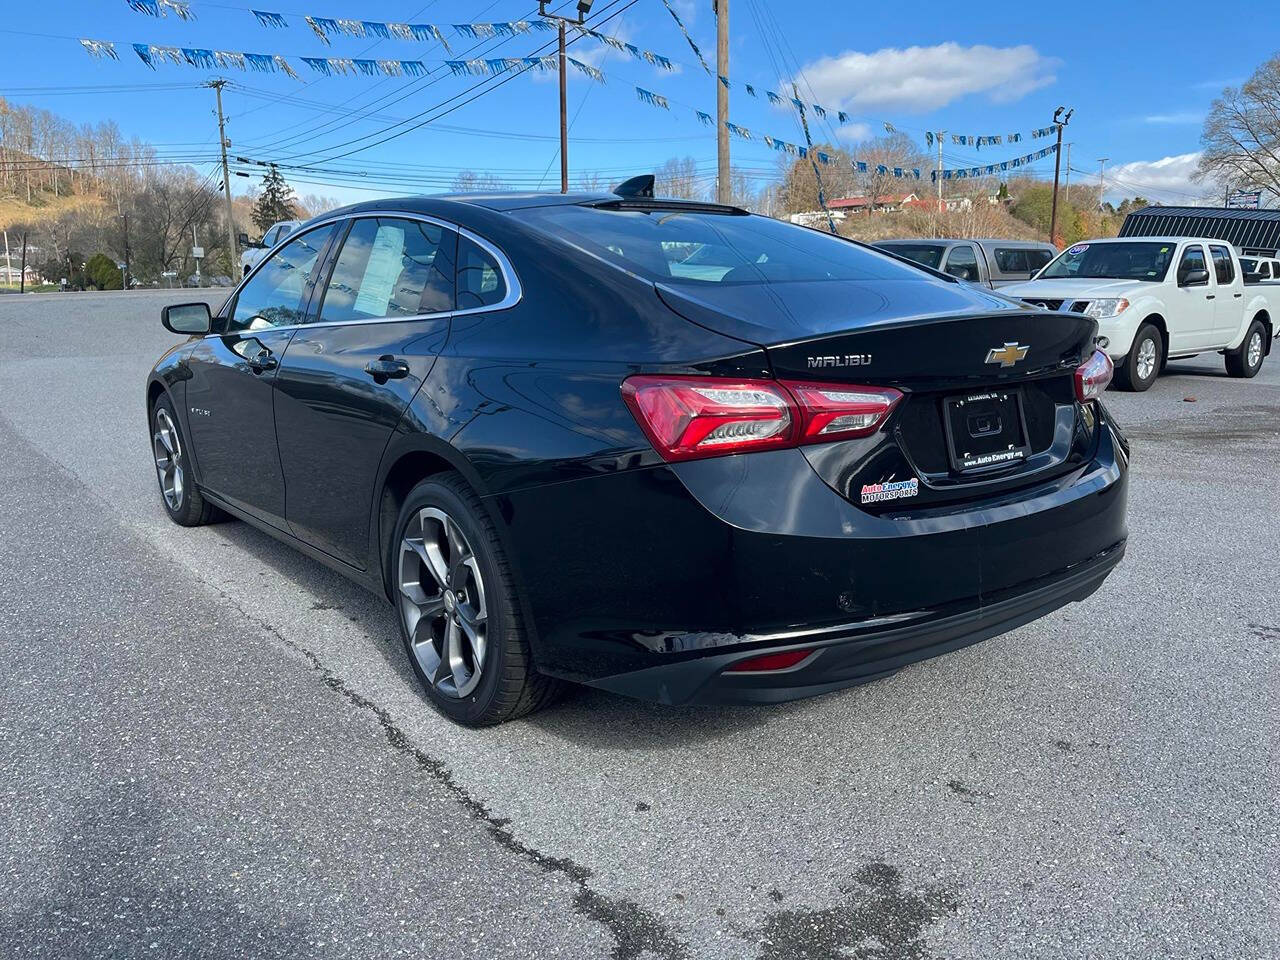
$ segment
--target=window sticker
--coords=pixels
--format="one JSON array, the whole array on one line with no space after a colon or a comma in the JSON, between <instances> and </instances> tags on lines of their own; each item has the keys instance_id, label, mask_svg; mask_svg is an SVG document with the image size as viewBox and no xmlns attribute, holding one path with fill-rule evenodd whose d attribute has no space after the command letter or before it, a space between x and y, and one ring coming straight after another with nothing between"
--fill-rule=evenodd
<instances>
[{"instance_id":1,"label":"window sticker","mask_svg":"<svg viewBox=\"0 0 1280 960\"><path fill-rule=\"evenodd\" d=\"M1078 255L1084 252L1089 248L1089 244L1077 244L1068 249L1067 252L1070 255Z\"/></svg>"},{"instance_id":2,"label":"window sticker","mask_svg":"<svg viewBox=\"0 0 1280 960\"><path fill-rule=\"evenodd\" d=\"M379 224L355 301L354 308L357 313L372 317L382 317L387 316L395 285L402 273L405 235L402 227L390 224Z\"/></svg>"}]
</instances>

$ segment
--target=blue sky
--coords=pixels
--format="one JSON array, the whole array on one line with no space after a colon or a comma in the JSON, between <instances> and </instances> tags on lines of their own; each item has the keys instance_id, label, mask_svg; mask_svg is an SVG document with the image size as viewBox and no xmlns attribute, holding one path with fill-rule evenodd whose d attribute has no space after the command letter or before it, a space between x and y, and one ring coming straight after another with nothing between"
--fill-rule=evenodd
<instances>
[{"instance_id":1,"label":"blue sky","mask_svg":"<svg viewBox=\"0 0 1280 960\"><path fill-rule=\"evenodd\" d=\"M375 147L376 132L442 104L457 106L481 78L452 76L441 62L477 43L455 35L448 24L530 19L537 5L531 0L265 0L243 4L190 1L195 21L138 15L122 0L50 0L11 5L0 29L0 97L49 109L82 124L112 118L125 134L154 142L163 155L198 158L199 170L209 172L216 147L212 92L198 85L216 75L234 81L224 94L234 154L316 168L286 173L299 193L322 193L352 199L383 193L434 192L460 169L491 170L520 186L558 187L557 98L554 76L522 75L427 125ZM1116 179L1109 196L1141 194L1168 203L1186 202L1203 188L1189 182L1204 112L1223 85L1240 82L1273 51L1268 30L1241 30L1258 10L1240 3L1238 15L1207 15L1203 4L1166 0L1157 16L1141 3L1077 3L1049 14L1043 5L978 4L932 3L858 5L816 0L731 0L731 75L764 91L800 77L803 97L851 115L849 125L815 123L814 135L850 146L891 124L923 142L925 129L980 135L1023 132L1024 143L977 149L946 146L948 167L996 162L1046 145L1029 139L1029 130L1047 125L1059 103L1076 109L1071 125L1073 180L1096 176L1100 156ZM570 71L571 175L599 172L604 182L652 169L671 156L694 156L703 171L714 171L714 130L698 123L695 109L714 113L715 90L660 0L638 0L599 29L676 61L672 74L586 39L571 46L570 54L605 71L604 86ZM764 134L803 143L795 113L749 97L739 86L732 92L730 117L758 138L732 142L734 162L763 178L775 169L777 155L758 140ZM129 46L135 42L286 55L302 78L166 64L148 70ZM456 52L450 56L434 43L337 37L328 48L305 26L305 15L441 24ZM300 56L421 59L434 71L428 79L320 76L303 66ZM714 23L710 0L671 0L706 56L714 58ZM489 40L469 56L510 57L552 52L554 33ZM94 60L80 48L77 37L115 41L120 62ZM250 6L284 14L287 29L265 29L249 12ZM636 85L668 97L669 111L639 102ZM627 0L595 0L594 20L626 7ZM1052 157L1033 168L1051 176ZM107 88L73 93L71 86ZM233 177L237 190L252 181Z\"/></svg>"}]
</instances>

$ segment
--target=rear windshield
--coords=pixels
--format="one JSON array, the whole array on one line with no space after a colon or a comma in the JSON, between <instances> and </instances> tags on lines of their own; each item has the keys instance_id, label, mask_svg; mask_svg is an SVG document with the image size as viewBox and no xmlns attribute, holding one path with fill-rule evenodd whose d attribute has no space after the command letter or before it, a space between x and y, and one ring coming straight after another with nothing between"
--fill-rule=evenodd
<instances>
[{"instance_id":1,"label":"rear windshield","mask_svg":"<svg viewBox=\"0 0 1280 960\"><path fill-rule=\"evenodd\" d=\"M880 243L875 246L897 255L934 269L940 269L941 261L945 246L937 244L893 243Z\"/></svg>"},{"instance_id":2,"label":"rear windshield","mask_svg":"<svg viewBox=\"0 0 1280 960\"><path fill-rule=\"evenodd\" d=\"M926 274L853 243L824 233L765 217L664 209L642 210L615 210L576 205L537 207L523 212L532 224L577 246L655 282L692 286L710 284L755 284L794 281L890 279L927 280Z\"/></svg>"},{"instance_id":3,"label":"rear windshield","mask_svg":"<svg viewBox=\"0 0 1280 960\"><path fill-rule=\"evenodd\" d=\"M1077 244L1069 248L1040 273L1037 279L1085 278L1160 281L1164 279L1173 256L1176 244L1165 242L1109 242Z\"/></svg>"}]
</instances>

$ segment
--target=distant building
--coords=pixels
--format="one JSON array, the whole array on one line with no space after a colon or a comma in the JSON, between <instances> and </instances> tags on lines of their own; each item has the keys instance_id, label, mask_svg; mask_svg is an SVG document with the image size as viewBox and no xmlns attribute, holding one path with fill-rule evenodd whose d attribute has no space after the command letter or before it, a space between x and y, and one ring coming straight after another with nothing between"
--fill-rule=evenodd
<instances>
[{"instance_id":1,"label":"distant building","mask_svg":"<svg viewBox=\"0 0 1280 960\"><path fill-rule=\"evenodd\" d=\"M864 196L843 197L830 200L828 206L832 219L840 223L848 217L870 212L885 213L895 213L914 206L929 206L928 201L922 202L918 195L911 193L879 196L872 200ZM824 226L826 222L826 214L820 210L792 214L789 218L791 222L807 226Z\"/></svg>"},{"instance_id":2,"label":"distant building","mask_svg":"<svg viewBox=\"0 0 1280 960\"><path fill-rule=\"evenodd\" d=\"M1236 209L1201 207L1170 207L1148 206L1128 214L1119 233L1120 237L1200 237L1223 240L1237 248L1243 255L1280 256L1280 209Z\"/></svg>"}]
</instances>

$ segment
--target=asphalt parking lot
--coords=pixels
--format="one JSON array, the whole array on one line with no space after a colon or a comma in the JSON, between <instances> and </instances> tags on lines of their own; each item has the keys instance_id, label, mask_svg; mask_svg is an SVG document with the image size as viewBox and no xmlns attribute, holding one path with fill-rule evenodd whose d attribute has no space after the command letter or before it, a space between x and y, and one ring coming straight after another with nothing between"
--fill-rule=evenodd
<instances>
[{"instance_id":1,"label":"asphalt parking lot","mask_svg":"<svg viewBox=\"0 0 1280 960\"><path fill-rule=\"evenodd\" d=\"M1095 596L1026 627L860 688L775 708L665 708L583 690L537 716L489 731L459 729L430 710L404 660L391 607L241 522L181 530L166 519L155 484L141 394L147 369L175 338L159 326L159 307L182 292L0 296L0 644L0 955L32 957L468 957L759 958L1280 957L1280 570L1280 352L1254 381L1228 380L1216 354L1177 364L1147 395L1108 394L1107 402L1134 442L1128 558Z\"/></svg>"}]
</instances>

